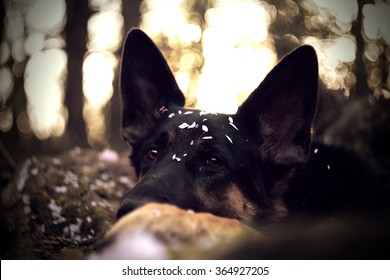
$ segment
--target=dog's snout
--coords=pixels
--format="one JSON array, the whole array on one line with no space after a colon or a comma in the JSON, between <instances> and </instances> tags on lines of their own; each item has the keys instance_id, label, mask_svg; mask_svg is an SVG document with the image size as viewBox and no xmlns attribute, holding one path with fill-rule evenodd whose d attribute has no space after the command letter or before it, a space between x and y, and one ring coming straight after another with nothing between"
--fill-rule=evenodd
<instances>
[{"instance_id":1,"label":"dog's snout","mask_svg":"<svg viewBox=\"0 0 390 280\"><path fill-rule=\"evenodd\" d=\"M140 207L148 203L166 203L176 205L186 205L181 202L181 198L176 194L183 192L185 192L179 187L186 184L179 184L177 181L173 183L172 175L164 168L158 169L143 176L136 186L126 193L117 212L117 217L118 219ZM176 189L171 187L175 183Z\"/></svg>"}]
</instances>

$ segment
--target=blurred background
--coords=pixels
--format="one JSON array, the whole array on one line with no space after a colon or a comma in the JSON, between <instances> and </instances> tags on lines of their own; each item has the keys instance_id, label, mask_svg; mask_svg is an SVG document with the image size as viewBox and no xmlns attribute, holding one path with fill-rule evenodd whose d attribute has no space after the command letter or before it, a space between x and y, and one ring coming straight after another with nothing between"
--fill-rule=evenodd
<instances>
[{"instance_id":1,"label":"blurred background","mask_svg":"<svg viewBox=\"0 0 390 280\"><path fill-rule=\"evenodd\" d=\"M52 154L77 146L101 150L109 148L120 151L126 148L120 135L121 111L118 77L122 42L128 30L139 26L155 41L166 57L181 89L186 94L188 106L221 112L234 113L241 102L253 91L279 59L299 45L310 44L317 50L320 66L320 76L326 90L333 94L351 98L390 99L390 78L389 74L390 48L390 1L340 0L209 0L130 0L85 0L81 1L63 0L2 0L0 11L0 156L11 162L17 162L31 155Z\"/></svg>"}]
</instances>

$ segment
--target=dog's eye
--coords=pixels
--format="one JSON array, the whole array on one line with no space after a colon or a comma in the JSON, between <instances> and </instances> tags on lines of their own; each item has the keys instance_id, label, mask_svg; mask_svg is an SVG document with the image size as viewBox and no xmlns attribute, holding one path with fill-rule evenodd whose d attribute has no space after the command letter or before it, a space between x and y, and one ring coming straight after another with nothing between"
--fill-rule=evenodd
<instances>
[{"instance_id":1,"label":"dog's eye","mask_svg":"<svg viewBox=\"0 0 390 280\"><path fill-rule=\"evenodd\" d=\"M210 157L206 162L207 166L214 168L217 168L221 166L222 165L222 161L217 157Z\"/></svg>"},{"instance_id":2,"label":"dog's eye","mask_svg":"<svg viewBox=\"0 0 390 280\"><path fill-rule=\"evenodd\" d=\"M145 152L147 153L145 154L147 159L151 161L153 161L157 159L158 157L158 150L155 148L151 148Z\"/></svg>"}]
</instances>

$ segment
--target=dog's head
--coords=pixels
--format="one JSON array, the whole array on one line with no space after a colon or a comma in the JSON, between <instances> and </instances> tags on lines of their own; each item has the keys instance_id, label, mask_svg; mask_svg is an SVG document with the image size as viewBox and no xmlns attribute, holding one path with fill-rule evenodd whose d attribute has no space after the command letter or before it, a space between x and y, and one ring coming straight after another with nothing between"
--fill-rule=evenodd
<instances>
[{"instance_id":1,"label":"dog's head","mask_svg":"<svg viewBox=\"0 0 390 280\"><path fill-rule=\"evenodd\" d=\"M146 202L165 202L196 211L205 211L222 216L236 218L248 222L261 218L276 218L286 215L286 209L283 197L294 170L306 161L310 140L310 131L316 105L318 74L318 65L314 48L307 46L302 46L287 56L272 70L258 87L240 107L235 115L229 115L184 108L185 98L178 86L163 56L151 40L141 30L131 30L128 35L124 44L120 82L123 105L123 135L132 148L131 160L139 177L139 183L125 195L118 211L118 218Z\"/></svg>"}]
</instances>

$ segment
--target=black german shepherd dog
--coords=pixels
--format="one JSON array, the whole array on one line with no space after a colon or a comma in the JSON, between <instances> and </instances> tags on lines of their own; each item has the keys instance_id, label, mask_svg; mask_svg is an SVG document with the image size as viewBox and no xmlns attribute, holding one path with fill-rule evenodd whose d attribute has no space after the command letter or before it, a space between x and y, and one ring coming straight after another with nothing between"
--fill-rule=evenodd
<instances>
[{"instance_id":1,"label":"black german shepherd dog","mask_svg":"<svg viewBox=\"0 0 390 280\"><path fill-rule=\"evenodd\" d=\"M182 208L208 212L225 217L235 218L249 224L259 221L279 221L291 213L348 210L377 207L382 196L371 190L371 186L375 184L370 174L369 167L348 149L336 147L328 147L311 141L311 129L316 110L318 82L318 64L315 50L309 46L301 46L281 60L239 108L236 114L230 115L185 108L185 100L164 57L148 36L139 29L130 31L124 44L120 80L123 105L123 135L132 148L130 159L140 180L124 197L117 214L118 218L148 202L170 203Z\"/></svg>"}]
</instances>

